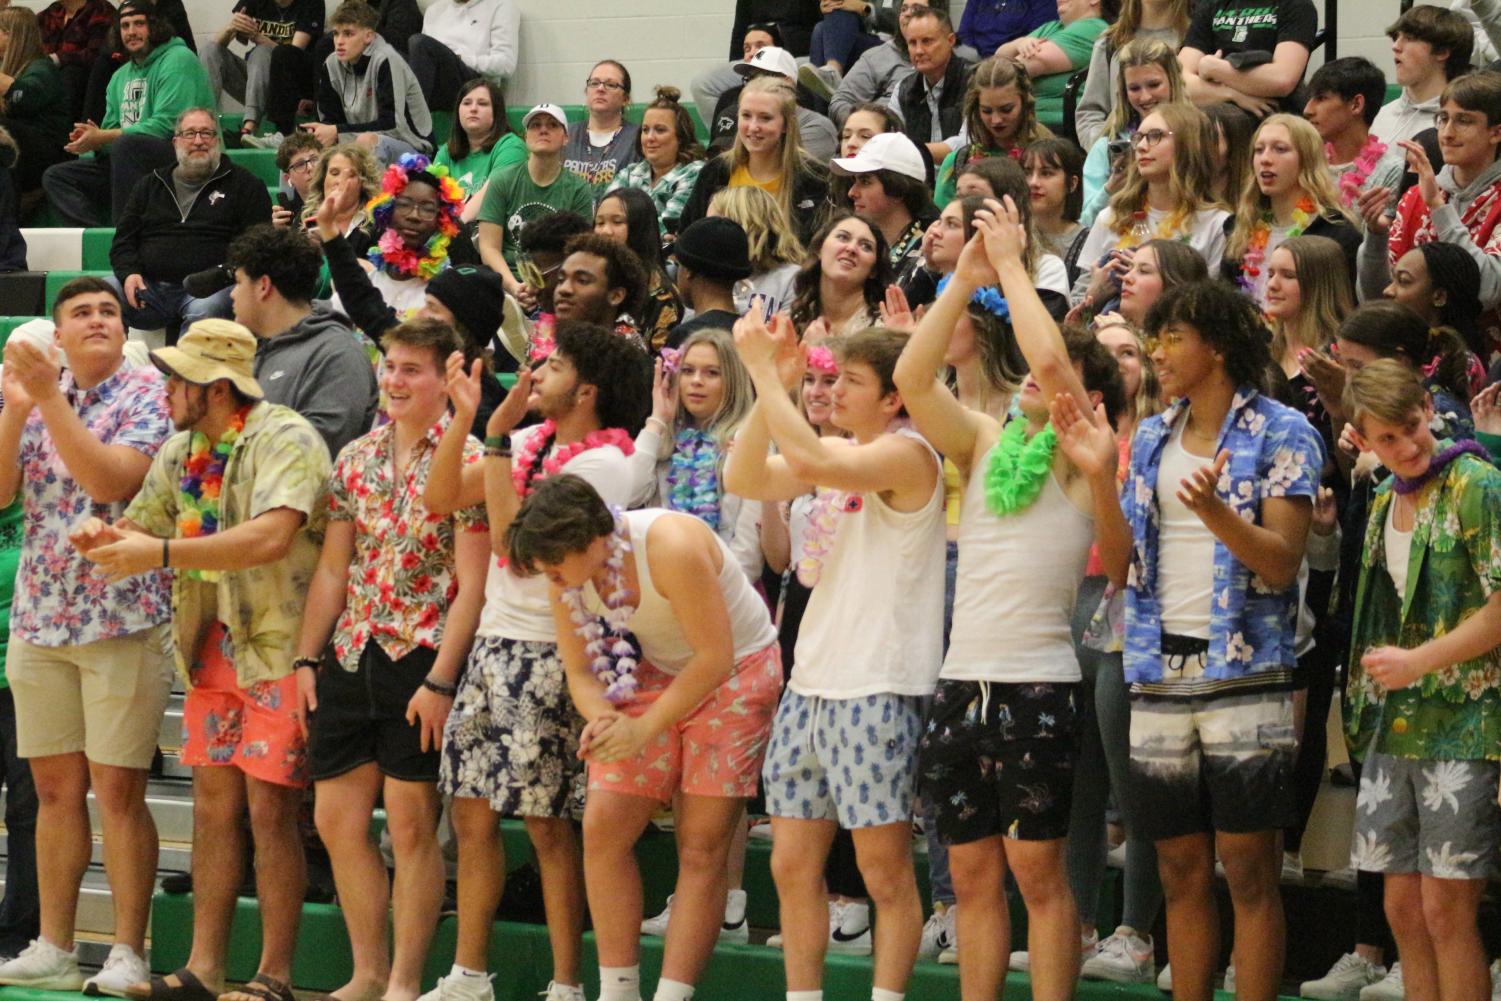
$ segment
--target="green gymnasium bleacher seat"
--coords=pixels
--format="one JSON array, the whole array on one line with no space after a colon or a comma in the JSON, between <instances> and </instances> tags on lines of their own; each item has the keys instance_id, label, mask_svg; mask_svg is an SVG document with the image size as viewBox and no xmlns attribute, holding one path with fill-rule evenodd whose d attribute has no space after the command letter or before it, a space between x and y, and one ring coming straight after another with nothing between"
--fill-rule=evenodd
<instances>
[{"instance_id":1,"label":"green gymnasium bleacher seat","mask_svg":"<svg viewBox=\"0 0 1501 1001\"><path fill-rule=\"evenodd\" d=\"M115 231L112 226L84 229L82 236L82 268L88 270L110 270L109 254Z\"/></svg>"}]
</instances>

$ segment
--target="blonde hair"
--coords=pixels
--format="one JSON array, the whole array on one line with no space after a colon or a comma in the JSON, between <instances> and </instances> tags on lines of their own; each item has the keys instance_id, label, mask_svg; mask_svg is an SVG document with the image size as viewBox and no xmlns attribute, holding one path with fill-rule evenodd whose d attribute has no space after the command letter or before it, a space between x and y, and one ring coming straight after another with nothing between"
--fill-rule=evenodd
<instances>
[{"instance_id":1,"label":"blonde hair","mask_svg":"<svg viewBox=\"0 0 1501 1001\"><path fill-rule=\"evenodd\" d=\"M1129 100L1125 73L1127 69L1154 66L1162 70L1167 79L1169 94L1166 103L1188 101L1186 89L1175 49L1160 39L1135 39L1124 45L1116 54L1115 98L1102 134L1107 137L1119 136L1135 118L1137 113Z\"/></svg>"},{"instance_id":2,"label":"blonde hair","mask_svg":"<svg viewBox=\"0 0 1501 1001\"><path fill-rule=\"evenodd\" d=\"M1269 126L1281 126L1287 130L1292 145L1299 157L1298 186L1315 204L1316 214L1327 218L1337 218L1353 224L1354 220L1343 205L1331 177L1322 139L1312 125L1303 118L1285 113L1279 113L1268 117L1257 130L1252 141L1252 157L1258 139ZM1239 259L1244 256L1251 234L1271 207L1269 198L1262 193L1253 170L1248 175L1239 194L1235 208L1234 227L1229 236L1225 253L1226 259Z\"/></svg>"},{"instance_id":3,"label":"blonde hair","mask_svg":"<svg viewBox=\"0 0 1501 1001\"><path fill-rule=\"evenodd\" d=\"M1023 148L1038 139L1049 137L1053 133L1037 121L1034 86L1029 73L1019 62L999 56L991 56L981 61L970 74L963 100L963 119L967 127L970 145L993 149L1002 146L985 124L979 112L981 90L1015 86L1021 107L1015 134L1009 141L1010 146ZM956 163L962 163L966 157L956 157Z\"/></svg>"},{"instance_id":4,"label":"blonde hair","mask_svg":"<svg viewBox=\"0 0 1501 1001\"><path fill-rule=\"evenodd\" d=\"M764 273L783 265L801 263L806 253L785 210L778 200L755 185L720 189L709 201L708 213L735 221L746 231L749 247L749 259L755 273Z\"/></svg>"},{"instance_id":5,"label":"blonde hair","mask_svg":"<svg viewBox=\"0 0 1501 1001\"><path fill-rule=\"evenodd\" d=\"M743 101L747 95L764 94L778 101L778 111L783 123L783 132L780 149L780 173L782 182L775 198L781 206L788 220L792 219L792 201L793 177L811 161L801 147L795 88L783 78L775 76L763 76L752 79L744 85L739 100ZM732 172L737 169L748 166L750 154L744 145L737 125L732 146L721 155Z\"/></svg>"},{"instance_id":6,"label":"blonde hair","mask_svg":"<svg viewBox=\"0 0 1501 1001\"><path fill-rule=\"evenodd\" d=\"M1136 325L1124 319L1095 327L1093 332L1096 338L1104 331L1110 329L1122 329L1130 333L1136 344L1138 361L1141 369L1141 376L1135 397L1127 402L1134 425L1139 425L1144 420L1161 412L1164 408L1159 380L1142 332Z\"/></svg>"},{"instance_id":7,"label":"blonde hair","mask_svg":"<svg viewBox=\"0 0 1501 1001\"><path fill-rule=\"evenodd\" d=\"M1209 119L1197 108L1185 102L1158 105L1152 113L1162 117L1174 144L1174 155L1167 183L1176 207L1166 221L1170 229L1178 228L1199 211L1217 204L1212 189L1212 156L1217 140ZM1125 181L1110 201L1114 232L1125 235L1133 225L1133 216L1144 203L1149 183L1139 173L1136 157L1127 156Z\"/></svg>"},{"instance_id":8,"label":"blonde hair","mask_svg":"<svg viewBox=\"0 0 1501 1001\"><path fill-rule=\"evenodd\" d=\"M1300 305L1297 316L1292 321L1272 320L1272 360L1280 362L1290 339L1304 346L1322 350L1332 341L1344 320L1356 308L1343 250L1337 242L1327 237L1303 235L1286 240L1275 249L1286 249L1293 259L1299 285Z\"/></svg>"},{"instance_id":9,"label":"blonde hair","mask_svg":"<svg viewBox=\"0 0 1501 1001\"><path fill-rule=\"evenodd\" d=\"M1343 407L1353 425L1363 432L1363 422L1366 417L1372 417L1387 424L1401 425L1430 400L1429 393L1416 369L1400 360L1388 358L1369 363L1350 375L1346 382L1342 400Z\"/></svg>"},{"instance_id":10,"label":"blonde hair","mask_svg":"<svg viewBox=\"0 0 1501 1001\"><path fill-rule=\"evenodd\" d=\"M1118 51L1134 39L1140 28L1143 12L1144 0L1123 0L1119 15L1113 24L1103 32L1107 54L1112 50ZM1170 0L1168 6L1173 28L1179 41L1186 35L1190 24L1191 12L1191 0Z\"/></svg>"},{"instance_id":11,"label":"blonde hair","mask_svg":"<svg viewBox=\"0 0 1501 1001\"><path fill-rule=\"evenodd\" d=\"M361 194L355 216L364 220L365 216L364 206L381 191L381 175L379 165L370 149L358 143L350 142L329 147L322 152L315 167L303 211L304 220L311 218L315 215L325 196L324 186L329 165L334 156L343 156L353 167L361 183Z\"/></svg>"},{"instance_id":12,"label":"blonde hair","mask_svg":"<svg viewBox=\"0 0 1501 1001\"><path fill-rule=\"evenodd\" d=\"M15 6L0 9L0 30L9 36L6 51L0 62L0 72L13 78L18 77L25 68L38 58L44 58L38 21L35 11L25 7ZM0 98L0 110L7 106L8 102Z\"/></svg>"},{"instance_id":13,"label":"blonde hair","mask_svg":"<svg viewBox=\"0 0 1501 1001\"><path fill-rule=\"evenodd\" d=\"M750 412L755 400L755 393L748 371L739 359L730 330L721 328L709 328L696 331L688 336L680 346L679 360L685 360L690 349L701 344L709 345L716 353L721 373L723 392L719 406L702 429L712 435L722 450L728 447L733 436ZM680 396L675 423L675 431L684 428L690 420ZM721 453L721 468L725 458Z\"/></svg>"}]
</instances>

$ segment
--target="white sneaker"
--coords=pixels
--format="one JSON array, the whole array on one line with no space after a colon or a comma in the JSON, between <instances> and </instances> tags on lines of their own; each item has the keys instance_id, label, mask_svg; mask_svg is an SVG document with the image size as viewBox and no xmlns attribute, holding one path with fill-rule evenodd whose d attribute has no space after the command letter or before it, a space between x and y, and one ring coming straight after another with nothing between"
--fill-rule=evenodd
<instances>
[{"instance_id":1,"label":"white sneaker","mask_svg":"<svg viewBox=\"0 0 1501 1001\"><path fill-rule=\"evenodd\" d=\"M663 937L666 933L670 917L674 895L669 895L663 910L659 914L643 920L640 928L641 934Z\"/></svg>"},{"instance_id":2,"label":"white sneaker","mask_svg":"<svg viewBox=\"0 0 1501 1001\"><path fill-rule=\"evenodd\" d=\"M82 987L83 979L75 952L62 950L40 936L16 957L0 965L0 985L32 987L38 989L76 992Z\"/></svg>"},{"instance_id":3,"label":"white sneaker","mask_svg":"<svg viewBox=\"0 0 1501 1001\"><path fill-rule=\"evenodd\" d=\"M1386 969L1353 952L1345 954L1337 960L1324 977L1300 984L1300 997L1316 1001L1358 1001L1363 989L1380 981L1386 975Z\"/></svg>"},{"instance_id":4,"label":"white sneaker","mask_svg":"<svg viewBox=\"0 0 1501 1001\"><path fill-rule=\"evenodd\" d=\"M1305 872L1300 853L1284 852L1282 866L1281 879L1285 881L1302 881L1305 877Z\"/></svg>"},{"instance_id":5,"label":"white sneaker","mask_svg":"<svg viewBox=\"0 0 1501 1001\"><path fill-rule=\"evenodd\" d=\"M870 955L873 950L869 904L854 902L836 902L831 906L829 952L850 955Z\"/></svg>"},{"instance_id":6,"label":"white sneaker","mask_svg":"<svg viewBox=\"0 0 1501 1001\"><path fill-rule=\"evenodd\" d=\"M494 1001L493 974L482 977L474 977L452 973L439 978L434 988L418 997L418 1001Z\"/></svg>"},{"instance_id":7,"label":"white sneaker","mask_svg":"<svg viewBox=\"0 0 1501 1001\"><path fill-rule=\"evenodd\" d=\"M240 140L242 147L274 150L279 148L285 140L284 134L278 131L265 135L256 136L247 133L241 135Z\"/></svg>"},{"instance_id":8,"label":"white sneaker","mask_svg":"<svg viewBox=\"0 0 1501 1001\"><path fill-rule=\"evenodd\" d=\"M1030 972L1030 955L1025 949L1010 953L1008 968L1014 972ZM1096 954L1099 944L1097 932L1092 932L1087 936L1081 935L1081 961L1087 961Z\"/></svg>"},{"instance_id":9,"label":"white sneaker","mask_svg":"<svg viewBox=\"0 0 1501 1001\"><path fill-rule=\"evenodd\" d=\"M829 100L842 81L842 74L832 66L814 66L810 64L805 64L799 68L798 82L824 100Z\"/></svg>"},{"instance_id":10,"label":"white sneaker","mask_svg":"<svg viewBox=\"0 0 1501 1001\"><path fill-rule=\"evenodd\" d=\"M1234 966L1232 964L1226 967L1223 983L1222 990L1233 994L1236 990L1236 975Z\"/></svg>"},{"instance_id":11,"label":"white sneaker","mask_svg":"<svg viewBox=\"0 0 1501 1001\"><path fill-rule=\"evenodd\" d=\"M944 965L958 965L958 958L957 945L944 949L940 952L937 958L938 963Z\"/></svg>"},{"instance_id":12,"label":"white sneaker","mask_svg":"<svg viewBox=\"0 0 1501 1001\"><path fill-rule=\"evenodd\" d=\"M1359 1001L1403 1001L1405 993L1400 959L1393 963L1383 979L1360 990Z\"/></svg>"},{"instance_id":13,"label":"white sneaker","mask_svg":"<svg viewBox=\"0 0 1501 1001\"><path fill-rule=\"evenodd\" d=\"M1169 963L1163 966L1156 979L1156 985L1160 991L1168 994L1172 994L1172 981L1171 964Z\"/></svg>"},{"instance_id":14,"label":"white sneaker","mask_svg":"<svg viewBox=\"0 0 1501 1001\"><path fill-rule=\"evenodd\" d=\"M935 959L945 950L953 948L956 942L955 927L955 905L938 905L924 924L918 958Z\"/></svg>"},{"instance_id":15,"label":"white sneaker","mask_svg":"<svg viewBox=\"0 0 1501 1001\"><path fill-rule=\"evenodd\" d=\"M1501 959L1498 959L1490 965L1490 973L1492 985L1491 1001L1501 1001Z\"/></svg>"},{"instance_id":16,"label":"white sneaker","mask_svg":"<svg viewBox=\"0 0 1501 1001\"><path fill-rule=\"evenodd\" d=\"M117 943L112 946L107 959L99 972L84 982L82 989L85 995L106 995L122 998L126 997L126 988L133 985L143 983L150 979L150 972L145 960L129 946L122 943Z\"/></svg>"},{"instance_id":17,"label":"white sneaker","mask_svg":"<svg viewBox=\"0 0 1501 1001\"><path fill-rule=\"evenodd\" d=\"M725 914L718 941L743 944L749 941L749 929L747 913L746 894L742 888L728 891Z\"/></svg>"},{"instance_id":18,"label":"white sneaker","mask_svg":"<svg viewBox=\"0 0 1501 1001\"><path fill-rule=\"evenodd\" d=\"M1150 936L1141 937L1132 929L1122 926L1106 938L1100 941L1094 955L1084 961L1081 968L1081 978L1124 983L1151 983L1156 973L1154 944Z\"/></svg>"},{"instance_id":19,"label":"white sneaker","mask_svg":"<svg viewBox=\"0 0 1501 1001\"><path fill-rule=\"evenodd\" d=\"M548 1001L586 1001L586 996L582 987L575 985L564 985L554 982L550 982L547 989L538 995Z\"/></svg>"}]
</instances>

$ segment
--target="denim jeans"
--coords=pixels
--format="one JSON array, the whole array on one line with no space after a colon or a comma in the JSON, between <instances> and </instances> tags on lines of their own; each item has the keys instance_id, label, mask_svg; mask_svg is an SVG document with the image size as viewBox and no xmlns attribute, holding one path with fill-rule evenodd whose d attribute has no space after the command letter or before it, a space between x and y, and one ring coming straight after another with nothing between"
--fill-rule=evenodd
<instances>
[{"instance_id":1,"label":"denim jeans","mask_svg":"<svg viewBox=\"0 0 1501 1001\"><path fill-rule=\"evenodd\" d=\"M15 956L39 935L39 905L35 851L37 798L29 763L17 756L15 708L11 690L0 687L0 765L6 800L4 816L7 832L7 852L3 898L0 898L0 956Z\"/></svg>"},{"instance_id":2,"label":"denim jeans","mask_svg":"<svg viewBox=\"0 0 1501 1001\"><path fill-rule=\"evenodd\" d=\"M175 154L169 139L125 133L116 139L105 154L101 153L89 159L78 159L52 165L42 175L42 185L58 216L69 226L96 227L116 224L134 186L155 168L175 164Z\"/></svg>"},{"instance_id":3,"label":"denim jeans","mask_svg":"<svg viewBox=\"0 0 1501 1001\"><path fill-rule=\"evenodd\" d=\"M810 63L814 66L822 66L831 61L837 62L846 73L863 52L882 44L880 38L865 32L862 20L857 14L842 9L825 15L813 29L810 50Z\"/></svg>"},{"instance_id":4,"label":"denim jeans","mask_svg":"<svg viewBox=\"0 0 1501 1001\"><path fill-rule=\"evenodd\" d=\"M131 305L125 298L121 281L113 275L106 279L120 290L125 304L122 315L127 326L143 330L168 329L168 343L176 343L176 338L172 328L184 329L197 320L209 318L233 319L233 306L231 300L231 289L224 289L207 298L196 298L188 294L178 283L147 281L145 289L138 295L142 305L139 309Z\"/></svg>"}]
</instances>

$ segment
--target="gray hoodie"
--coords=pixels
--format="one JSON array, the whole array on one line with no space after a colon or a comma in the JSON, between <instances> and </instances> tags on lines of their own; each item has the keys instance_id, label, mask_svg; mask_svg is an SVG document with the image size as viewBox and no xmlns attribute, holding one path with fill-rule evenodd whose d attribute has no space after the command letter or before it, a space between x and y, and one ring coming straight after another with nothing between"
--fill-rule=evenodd
<instances>
[{"instance_id":1,"label":"gray hoodie","mask_svg":"<svg viewBox=\"0 0 1501 1001\"><path fill-rule=\"evenodd\" d=\"M829 117L839 129L857 104L872 102L885 104L904 80L914 72L910 63L893 42L889 41L863 52L848 71L829 102Z\"/></svg>"},{"instance_id":2,"label":"gray hoodie","mask_svg":"<svg viewBox=\"0 0 1501 1001\"><path fill-rule=\"evenodd\" d=\"M315 303L309 315L289 330L259 342L253 372L268 401L290 407L310 422L324 439L332 456L337 457L342 446L370 430L376 412L378 392L373 366L348 320L322 303Z\"/></svg>"},{"instance_id":3,"label":"gray hoodie","mask_svg":"<svg viewBox=\"0 0 1501 1001\"><path fill-rule=\"evenodd\" d=\"M320 72L318 104L320 120L337 125L341 138L365 131L384 133L408 143L424 154L433 152L432 136L433 126L429 108L415 76L406 61L383 37L377 35L354 65L345 64L330 52ZM389 90L383 86L382 76L389 76Z\"/></svg>"}]
</instances>

